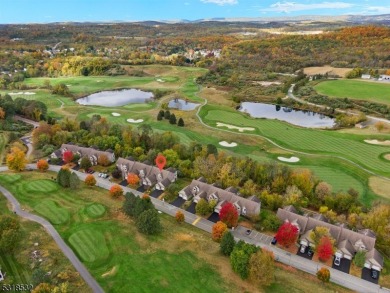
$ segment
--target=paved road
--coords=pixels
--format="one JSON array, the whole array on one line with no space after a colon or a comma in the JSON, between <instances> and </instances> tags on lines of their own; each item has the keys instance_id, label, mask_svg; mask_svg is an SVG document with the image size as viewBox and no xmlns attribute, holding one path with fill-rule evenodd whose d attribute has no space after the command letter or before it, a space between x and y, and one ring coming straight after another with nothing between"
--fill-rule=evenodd
<instances>
[{"instance_id":1,"label":"paved road","mask_svg":"<svg viewBox=\"0 0 390 293\"><path fill-rule=\"evenodd\" d=\"M19 203L16 199L8 190L1 186L0 187L0 192L4 194L8 201L12 204L13 210L18 215L28 220L33 221L38 223L45 228L48 233L53 237L58 246L80 274L80 275L91 288L95 293L103 293L104 291L77 257L74 253L64 241L52 225L46 220L36 215L30 213L22 209ZM2 167L2 171L4 170Z\"/></svg>"},{"instance_id":2,"label":"paved road","mask_svg":"<svg viewBox=\"0 0 390 293\"><path fill-rule=\"evenodd\" d=\"M22 121L29 124L34 125L32 126L37 127L39 126L39 122L34 121L20 116L16 115L14 117L15 120Z\"/></svg>"}]
</instances>

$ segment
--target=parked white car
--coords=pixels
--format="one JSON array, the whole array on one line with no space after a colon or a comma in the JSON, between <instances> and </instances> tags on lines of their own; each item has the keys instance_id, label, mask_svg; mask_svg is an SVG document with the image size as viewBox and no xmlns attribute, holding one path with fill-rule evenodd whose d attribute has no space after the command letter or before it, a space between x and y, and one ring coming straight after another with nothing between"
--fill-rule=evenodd
<instances>
[{"instance_id":1,"label":"parked white car","mask_svg":"<svg viewBox=\"0 0 390 293\"><path fill-rule=\"evenodd\" d=\"M336 255L334 261L334 263L336 266L340 266L341 261L341 257Z\"/></svg>"}]
</instances>

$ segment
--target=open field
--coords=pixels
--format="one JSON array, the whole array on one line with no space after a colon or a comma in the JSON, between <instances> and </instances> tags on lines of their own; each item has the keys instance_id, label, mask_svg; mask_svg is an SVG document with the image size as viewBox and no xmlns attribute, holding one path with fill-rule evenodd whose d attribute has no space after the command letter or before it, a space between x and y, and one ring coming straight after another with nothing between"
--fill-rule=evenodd
<instances>
[{"instance_id":1,"label":"open field","mask_svg":"<svg viewBox=\"0 0 390 293\"><path fill-rule=\"evenodd\" d=\"M330 75L337 75L341 77L345 77L345 74L353 69L349 68L337 68L327 65L329 66L313 67L307 67L303 69L304 74L309 75L315 75L320 74L324 75L327 73Z\"/></svg>"},{"instance_id":2,"label":"open field","mask_svg":"<svg viewBox=\"0 0 390 293\"><path fill-rule=\"evenodd\" d=\"M108 292L260 292L269 292L268 288L262 289L255 288L248 282L243 280L231 270L229 258L220 255L218 243L213 242L209 234L187 224L178 225L172 217L162 214L161 219L163 227L162 235L155 236L147 236L137 233L133 221L123 216L119 210L122 200L115 200L109 197L106 190L96 188L82 188L76 191L59 188L58 192L63 196L55 197L43 192L36 193L32 196L28 195L23 187L23 182L31 182L44 181L54 175L50 173L26 172L20 176L9 173L0 175L0 183L15 194L18 199L28 208L32 208L39 202L49 198L60 204L71 213L71 218L69 222L56 226L61 235L72 247L104 289ZM275 281L270 288L277 288L281 292L290 288L305 290L303 284L309 282L316 286L320 286L320 282L314 277L305 273L277 268L275 276ZM106 213L98 219L89 217L85 212L85 207L90 207L96 205L101 205L106 209ZM333 284L328 284L326 289L330 292L348 292L350 291ZM299 274L299 282L296 281Z\"/></svg>"},{"instance_id":3,"label":"open field","mask_svg":"<svg viewBox=\"0 0 390 293\"><path fill-rule=\"evenodd\" d=\"M329 80L318 83L315 87L318 93L332 97L343 98L348 98L360 100L366 100L372 102L380 103L390 105L390 83L371 82L367 81L353 80Z\"/></svg>"}]
</instances>

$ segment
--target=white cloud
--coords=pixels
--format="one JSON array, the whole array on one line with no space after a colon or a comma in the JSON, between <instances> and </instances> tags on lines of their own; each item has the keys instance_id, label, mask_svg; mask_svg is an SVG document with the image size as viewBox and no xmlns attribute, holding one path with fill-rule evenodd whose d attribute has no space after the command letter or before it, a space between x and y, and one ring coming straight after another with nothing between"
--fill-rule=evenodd
<instances>
[{"instance_id":1,"label":"white cloud","mask_svg":"<svg viewBox=\"0 0 390 293\"><path fill-rule=\"evenodd\" d=\"M386 14L390 13L390 7L388 6L370 6L366 8L367 12L371 13L380 14Z\"/></svg>"},{"instance_id":2,"label":"white cloud","mask_svg":"<svg viewBox=\"0 0 390 293\"><path fill-rule=\"evenodd\" d=\"M201 2L206 3L211 3L216 4L221 6L226 5L233 5L238 4L238 0L201 0Z\"/></svg>"},{"instance_id":3,"label":"white cloud","mask_svg":"<svg viewBox=\"0 0 390 293\"><path fill-rule=\"evenodd\" d=\"M354 4L343 2L326 2L309 4L305 4L293 2L278 2L269 6L269 8L262 9L259 11L268 12L281 12L288 13L296 11L302 11L320 9L341 9L350 8L354 6Z\"/></svg>"}]
</instances>

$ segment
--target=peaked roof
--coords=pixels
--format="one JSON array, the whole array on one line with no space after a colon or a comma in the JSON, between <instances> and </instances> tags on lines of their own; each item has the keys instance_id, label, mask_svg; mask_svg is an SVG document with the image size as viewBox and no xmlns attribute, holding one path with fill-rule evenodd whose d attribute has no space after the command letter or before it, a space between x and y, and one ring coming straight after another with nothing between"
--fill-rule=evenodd
<instances>
[{"instance_id":1,"label":"peaked roof","mask_svg":"<svg viewBox=\"0 0 390 293\"><path fill-rule=\"evenodd\" d=\"M109 159L113 157L113 154L109 152L105 151L101 151L93 148L91 147L83 147L72 144L62 144L61 146L61 150L66 148L68 150L74 152L80 152L81 154L81 156L89 156L96 155L94 156L106 155Z\"/></svg>"},{"instance_id":2,"label":"peaked roof","mask_svg":"<svg viewBox=\"0 0 390 293\"><path fill-rule=\"evenodd\" d=\"M373 249L369 251L366 255L366 261L368 261L373 264L381 267L382 269L384 264L384 259L382 255L379 252L379 251L374 248Z\"/></svg>"},{"instance_id":3,"label":"peaked roof","mask_svg":"<svg viewBox=\"0 0 390 293\"><path fill-rule=\"evenodd\" d=\"M238 203L241 207L245 207L248 215L254 215L260 211L260 203L237 195L231 192L210 184L208 184L199 180L194 179L189 186L185 187L182 191L189 195L193 187L198 186L199 188L199 194L204 192L208 195L213 194L217 194L220 201L224 200L233 203Z\"/></svg>"},{"instance_id":4,"label":"peaked roof","mask_svg":"<svg viewBox=\"0 0 390 293\"><path fill-rule=\"evenodd\" d=\"M311 230L318 226L329 228L330 235L336 240L336 243L339 243L346 239L350 241L354 245L357 241L361 240L365 246L368 251L372 250L375 246L376 239L372 237L338 226L315 219L310 217L304 216L299 215L291 212L284 209L279 208L277 212L277 217L283 221L289 220L287 221L292 222L297 222L300 228L300 234L304 234L306 231Z\"/></svg>"}]
</instances>

